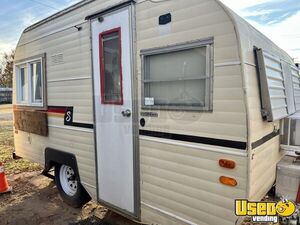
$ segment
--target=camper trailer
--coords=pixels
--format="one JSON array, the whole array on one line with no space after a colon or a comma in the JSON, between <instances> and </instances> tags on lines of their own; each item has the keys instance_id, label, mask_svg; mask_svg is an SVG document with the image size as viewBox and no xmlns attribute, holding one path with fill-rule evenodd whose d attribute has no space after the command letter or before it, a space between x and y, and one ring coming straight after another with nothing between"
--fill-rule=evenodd
<instances>
[{"instance_id":1,"label":"camper trailer","mask_svg":"<svg viewBox=\"0 0 300 225\"><path fill-rule=\"evenodd\" d=\"M43 165L45 175L54 168L57 187L62 197L68 204L79 207L91 197L115 212L146 224L177 225L181 224L200 225L233 225L238 219L234 213L234 199L261 200L273 186L276 178L276 166L285 153L280 147L280 138L284 119L300 110L300 82L297 69L291 57L218 0L140 0L132 1L110 0L84 0L25 29L21 36L16 49L14 79L14 127L15 154Z\"/></svg>"}]
</instances>

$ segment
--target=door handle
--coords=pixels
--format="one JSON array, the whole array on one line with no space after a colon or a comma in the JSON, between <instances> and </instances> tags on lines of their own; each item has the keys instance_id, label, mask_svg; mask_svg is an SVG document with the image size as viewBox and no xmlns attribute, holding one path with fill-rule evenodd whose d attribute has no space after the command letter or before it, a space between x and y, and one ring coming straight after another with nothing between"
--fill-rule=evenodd
<instances>
[{"instance_id":1,"label":"door handle","mask_svg":"<svg viewBox=\"0 0 300 225\"><path fill-rule=\"evenodd\" d=\"M122 116L126 117L130 117L131 116L131 112L128 108L127 110L121 112L122 114Z\"/></svg>"}]
</instances>

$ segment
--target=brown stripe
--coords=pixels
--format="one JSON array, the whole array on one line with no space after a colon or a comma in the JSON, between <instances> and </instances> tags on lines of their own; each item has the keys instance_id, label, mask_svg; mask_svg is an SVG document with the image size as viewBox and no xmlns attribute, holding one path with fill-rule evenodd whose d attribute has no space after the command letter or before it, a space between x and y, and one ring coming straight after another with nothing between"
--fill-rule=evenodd
<instances>
[{"instance_id":1,"label":"brown stripe","mask_svg":"<svg viewBox=\"0 0 300 225\"><path fill-rule=\"evenodd\" d=\"M140 130L139 133L141 135L154 137L168 139L181 141L192 142L196 143L212 145L224 147L233 148L242 150L246 150L247 144L246 146L246 142L228 140L211 138L195 136L178 134L152 131L144 130Z\"/></svg>"},{"instance_id":2,"label":"brown stripe","mask_svg":"<svg viewBox=\"0 0 300 225\"><path fill-rule=\"evenodd\" d=\"M253 149L254 149L260 146L273 138L279 135L281 133L278 131L274 132L273 132L256 141L251 144L252 148Z\"/></svg>"}]
</instances>

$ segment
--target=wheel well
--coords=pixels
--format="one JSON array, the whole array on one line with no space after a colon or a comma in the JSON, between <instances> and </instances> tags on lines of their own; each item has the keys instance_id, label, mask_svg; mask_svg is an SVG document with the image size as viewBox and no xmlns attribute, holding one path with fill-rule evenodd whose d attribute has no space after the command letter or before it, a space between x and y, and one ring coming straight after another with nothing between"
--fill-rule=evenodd
<instances>
[{"instance_id":1,"label":"wheel well","mask_svg":"<svg viewBox=\"0 0 300 225\"><path fill-rule=\"evenodd\" d=\"M66 165L72 167L79 182L80 182L80 178L78 169L76 157L74 154L50 148L46 148L45 151L45 160L44 171L47 172L53 167L58 164L62 165Z\"/></svg>"}]
</instances>

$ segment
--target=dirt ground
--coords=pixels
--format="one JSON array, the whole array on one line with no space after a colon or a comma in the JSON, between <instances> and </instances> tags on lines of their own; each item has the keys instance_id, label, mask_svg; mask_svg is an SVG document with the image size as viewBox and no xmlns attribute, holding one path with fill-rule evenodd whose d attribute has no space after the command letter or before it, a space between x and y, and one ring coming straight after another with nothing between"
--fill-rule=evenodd
<instances>
[{"instance_id":1,"label":"dirt ground","mask_svg":"<svg viewBox=\"0 0 300 225\"><path fill-rule=\"evenodd\" d=\"M104 207L94 202L89 202L80 209L75 209L65 204L60 197L55 186L55 182L50 179L40 175L40 171L36 171L32 172L23 172L16 175L9 175L8 178L13 189L12 193L0 196L0 224L3 225L55 225L79 225L83 224L100 225L127 225L135 224L109 211Z\"/></svg>"},{"instance_id":2,"label":"dirt ground","mask_svg":"<svg viewBox=\"0 0 300 225\"><path fill-rule=\"evenodd\" d=\"M58 193L54 181L41 175L42 168L38 165L23 159L12 160L13 144L12 110L11 105L0 105L0 161L5 164L5 170L9 183L13 188L13 192L0 195L0 225L136 225L136 224L108 210L104 207L92 201L88 203L79 209L74 209L63 202Z\"/></svg>"}]
</instances>

